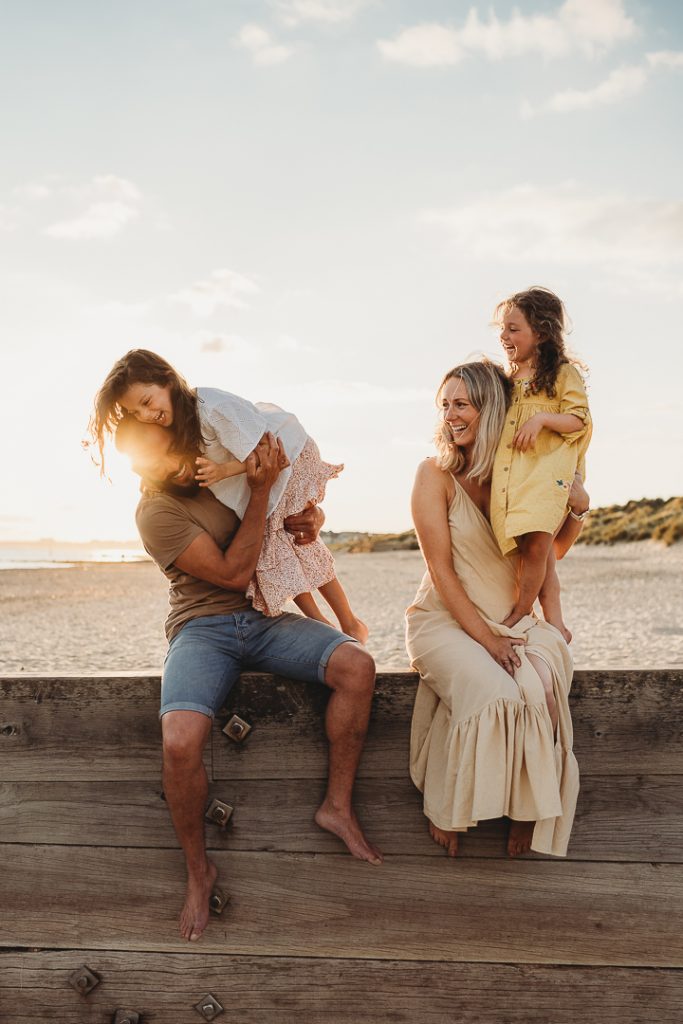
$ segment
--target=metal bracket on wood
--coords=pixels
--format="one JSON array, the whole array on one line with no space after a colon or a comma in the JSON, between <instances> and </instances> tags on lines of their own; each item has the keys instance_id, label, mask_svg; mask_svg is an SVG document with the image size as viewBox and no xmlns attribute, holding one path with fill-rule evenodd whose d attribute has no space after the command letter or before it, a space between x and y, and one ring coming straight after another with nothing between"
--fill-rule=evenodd
<instances>
[{"instance_id":1,"label":"metal bracket on wood","mask_svg":"<svg viewBox=\"0 0 683 1024\"><path fill-rule=\"evenodd\" d=\"M217 887L213 891L209 901L210 911L216 914L221 914L226 906L230 901L230 895Z\"/></svg>"},{"instance_id":2,"label":"metal bracket on wood","mask_svg":"<svg viewBox=\"0 0 683 1024\"><path fill-rule=\"evenodd\" d=\"M82 995L87 995L99 984L101 979L85 965L72 972L69 978L69 983Z\"/></svg>"},{"instance_id":3,"label":"metal bracket on wood","mask_svg":"<svg viewBox=\"0 0 683 1024\"><path fill-rule=\"evenodd\" d=\"M215 823L224 829L228 823L234 811L234 807L217 799L213 799L208 808L205 815L206 819Z\"/></svg>"},{"instance_id":4,"label":"metal bracket on wood","mask_svg":"<svg viewBox=\"0 0 683 1024\"><path fill-rule=\"evenodd\" d=\"M195 1005L195 1009L208 1021L212 1021L218 1015L223 1012L223 1007L211 994L207 994Z\"/></svg>"},{"instance_id":5,"label":"metal bracket on wood","mask_svg":"<svg viewBox=\"0 0 683 1024\"><path fill-rule=\"evenodd\" d=\"M231 739L236 742L240 743L244 741L251 730L252 726L234 713L222 731Z\"/></svg>"},{"instance_id":6,"label":"metal bracket on wood","mask_svg":"<svg viewBox=\"0 0 683 1024\"><path fill-rule=\"evenodd\" d=\"M112 1024L139 1024L142 1015L134 1011L129 1011L118 1009L115 1013Z\"/></svg>"}]
</instances>

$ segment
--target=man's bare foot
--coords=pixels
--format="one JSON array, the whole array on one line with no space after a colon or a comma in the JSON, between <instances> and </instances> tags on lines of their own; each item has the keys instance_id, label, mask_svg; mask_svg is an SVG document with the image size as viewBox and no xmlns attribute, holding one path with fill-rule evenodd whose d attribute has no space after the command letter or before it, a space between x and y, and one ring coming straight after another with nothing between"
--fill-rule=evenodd
<instances>
[{"instance_id":1,"label":"man's bare foot","mask_svg":"<svg viewBox=\"0 0 683 1024\"><path fill-rule=\"evenodd\" d=\"M449 831L441 829L436 826L430 820L429 825L429 831L432 838L437 844L445 848L448 856L454 858L457 856L458 848L458 833L454 831Z\"/></svg>"},{"instance_id":2,"label":"man's bare foot","mask_svg":"<svg viewBox=\"0 0 683 1024\"><path fill-rule=\"evenodd\" d=\"M507 852L510 857L515 857L530 851L533 834L535 826L535 821L519 821L511 820L507 845Z\"/></svg>"},{"instance_id":3,"label":"man's bare foot","mask_svg":"<svg viewBox=\"0 0 683 1024\"><path fill-rule=\"evenodd\" d=\"M354 617L353 619L340 624L342 631L347 635L356 639L359 643L364 645L367 641L369 636L369 630L365 623L358 618Z\"/></svg>"},{"instance_id":4,"label":"man's bare foot","mask_svg":"<svg viewBox=\"0 0 683 1024\"><path fill-rule=\"evenodd\" d=\"M214 863L207 859L206 870L200 874L188 875L186 900L180 915L180 935L191 942L199 939L207 925L209 917L209 902L218 872Z\"/></svg>"},{"instance_id":5,"label":"man's bare foot","mask_svg":"<svg viewBox=\"0 0 683 1024\"><path fill-rule=\"evenodd\" d=\"M383 855L378 849L368 842L364 835L360 825L353 810L343 812L333 807L326 799L321 805L314 817L316 824L323 829L332 833L342 840L352 855L357 858L375 865L383 864Z\"/></svg>"}]
</instances>

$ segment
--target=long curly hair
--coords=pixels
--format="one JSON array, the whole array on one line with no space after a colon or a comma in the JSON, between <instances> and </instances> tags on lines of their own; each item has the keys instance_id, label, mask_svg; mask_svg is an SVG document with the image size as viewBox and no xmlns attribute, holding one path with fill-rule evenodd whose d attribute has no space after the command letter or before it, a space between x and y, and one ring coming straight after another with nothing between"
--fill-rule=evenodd
<instances>
[{"instance_id":1,"label":"long curly hair","mask_svg":"<svg viewBox=\"0 0 683 1024\"><path fill-rule=\"evenodd\" d=\"M454 378L460 379L464 382L470 402L480 415L476 439L473 448L472 464L467 474L468 478L484 482L491 476L495 455L503 428L506 413L512 398L513 384L500 365L485 358L480 360L461 364L448 371L440 383L436 397L436 405L440 407L443 390L448 381ZM442 470L458 473L464 468L465 454L453 441L451 433L441 413L434 438L437 451L437 463Z\"/></svg>"},{"instance_id":2,"label":"long curly hair","mask_svg":"<svg viewBox=\"0 0 683 1024\"><path fill-rule=\"evenodd\" d=\"M173 414L173 423L169 429L172 433L172 450L182 453L193 453L201 450L203 440L198 410L198 397L182 376L164 359L151 351L143 349L132 349L116 362L95 396L94 405L88 428L92 445L96 445L99 453L100 473L104 476L104 445L106 435L112 436L125 413L120 404L121 398L131 386L137 383L169 387Z\"/></svg>"},{"instance_id":3,"label":"long curly hair","mask_svg":"<svg viewBox=\"0 0 683 1024\"><path fill-rule=\"evenodd\" d=\"M536 395L543 390L551 399L556 396L556 382L560 367L569 362L586 371L586 365L567 352L564 335L571 325L564 305L557 295L545 287L534 286L510 296L496 305L492 322L501 328L504 316L516 308L521 312L539 339L535 361L535 375L527 385L530 392Z\"/></svg>"}]
</instances>

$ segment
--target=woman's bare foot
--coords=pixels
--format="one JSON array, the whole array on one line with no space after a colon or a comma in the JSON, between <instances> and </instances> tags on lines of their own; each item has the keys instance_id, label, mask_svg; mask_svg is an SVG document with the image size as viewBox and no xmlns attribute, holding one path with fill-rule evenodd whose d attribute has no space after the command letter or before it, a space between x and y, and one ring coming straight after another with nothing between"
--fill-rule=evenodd
<instances>
[{"instance_id":1,"label":"woman's bare foot","mask_svg":"<svg viewBox=\"0 0 683 1024\"><path fill-rule=\"evenodd\" d=\"M535 825L535 821L519 821L511 820L507 845L507 852L510 857L515 857L530 851Z\"/></svg>"},{"instance_id":2,"label":"woman's bare foot","mask_svg":"<svg viewBox=\"0 0 683 1024\"><path fill-rule=\"evenodd\" d=\"M195 941L199 939L207 925L209 917L209 902L217 877L218 872L214 863L207 859L206 869L200 873L188 875L186 899L180 915L180 936L190 941Z\"/></svg>"},{"instance_id":3,"label":"woman's bare foot","mask_svg":"<svg viewBox=\"0 0 683 1024\"><path fill-rule=\"evenodd\" d=\"M348 621L340 622L340 627L345 634L354 638L360 643L364 645L367 641L369 636L369 629L363 621L355 617Z\"/></svg>"},{"instance_id":4,"label":"woman's bare foot","mask_svg":"<svg viewBox=\"0 0 683 1024\"><path fill-rule=\"evenodd\" d=\"M375 865L383 863L383 854L367 840L353 810L344 812L334 806L326 799L321 805L314 817L316 824L323 829L332 833L342 840L352 855L357 858Z\"/></svg>"},{"instance_id":5,"label":"woman's bare foot","mask_svg":"<svg viewBox=\"0 0 683 1024\"><path fill-rule=\"evenodd\" d=\"M454 858L457 856L458 848L458 833L454 831L449 831L441 829L436 826L430 820L429 825L429 831L432 838L437 844L445 848L448 856Z\"/></svg>"}]
</instances>

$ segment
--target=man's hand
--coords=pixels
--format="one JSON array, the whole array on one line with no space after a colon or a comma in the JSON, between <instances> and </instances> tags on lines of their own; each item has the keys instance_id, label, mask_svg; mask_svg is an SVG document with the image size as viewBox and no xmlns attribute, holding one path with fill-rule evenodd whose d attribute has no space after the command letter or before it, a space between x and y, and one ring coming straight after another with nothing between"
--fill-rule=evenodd
<instances>
[{"instance_id":1,"label":"man's hand","mask_svg":"<svg viewBox=\"0 0 683 1024\"><path fill-rule=\"evenodd\" d=\"M247 482L253 493L269 492L279 475L281 469L286 467L289 463L281 440L276 438L269 431L261 440L254 451L247 457L246 464Z\"/></svg>"},{"instance_id":2,"label":"man's hand","mask_svg":"<svg viewBox=\"0 0 683 1024\"><path fill-rule=\"evenodd\" d=\"M532 416L516 433L512 442L513 447L520 451L525 452L530 448L534 449L538 435L545 426L543 414L539 413Z\"/></svg>"},{"instance_id":3,"label":"man's hand","mask_svg":"<svg viewBox=\"0 0 683 1024\"><path fill-rule=\"evenodd\" d=\"M316 540L325 520L324 510L311 501L308 506L300 513L287 517L284 521L285 530L293 535L297 545L304 545L309 544Z\"/></svg>"}]
</instances>

